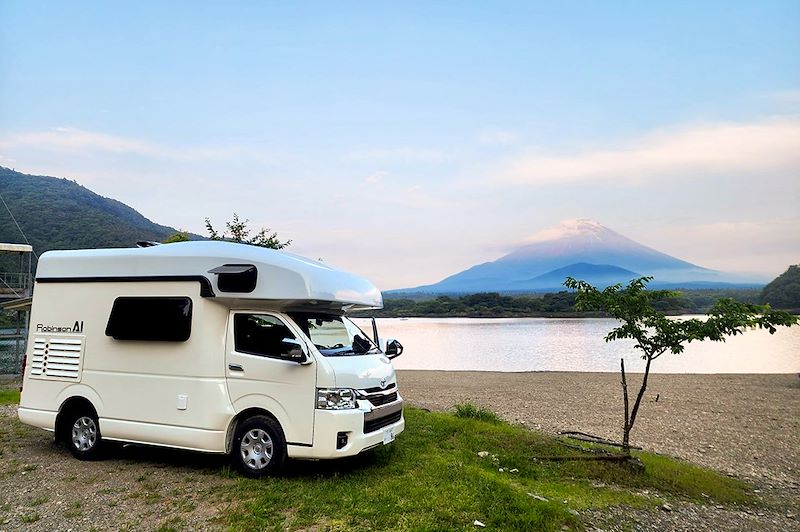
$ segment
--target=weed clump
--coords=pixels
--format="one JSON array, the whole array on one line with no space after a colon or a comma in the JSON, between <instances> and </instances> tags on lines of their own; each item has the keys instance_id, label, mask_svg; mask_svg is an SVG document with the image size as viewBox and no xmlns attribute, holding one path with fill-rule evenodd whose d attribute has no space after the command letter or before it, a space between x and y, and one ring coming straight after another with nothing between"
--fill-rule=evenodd
<instances>
[{"instance_id":1,"label":"weed clump","mask_svg":"<svg viewBox=\"0 0 800 532\"><path fill-rule=\"evenodd\" d=\"M474 419L495 424L503 423L497 414L489 410L474 405L470 403L461 403L456 405L455 406L455 416L461 418L470 419Z\"/></svg>"}]
</instances>

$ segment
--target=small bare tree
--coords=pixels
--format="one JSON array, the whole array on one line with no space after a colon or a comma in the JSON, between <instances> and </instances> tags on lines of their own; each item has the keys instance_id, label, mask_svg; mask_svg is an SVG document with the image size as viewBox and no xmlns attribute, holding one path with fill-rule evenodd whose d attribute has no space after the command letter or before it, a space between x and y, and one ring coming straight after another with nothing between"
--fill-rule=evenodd
<instances>
[{"instance_id":1,"label":"small bare tree","mask_svg":"<svg viewBox=\"0 0 800 532\"><path fill-rule=\"evenodd\" d=\"M251 238L250 234L250 230L247 226L249 219L240 220L237 213L233 213L233 217L231 221L226 222L226 231L221 234L216 230L211 223L209 218L205 218L205 224L211 240L222 240L239 243L274 249L283 249L291 244L291 239L284 242L280 241L276 232L272 232L271 229L263 228Z\"/></svg>"},{"instance_id":2,"label":"small bare tree","mask_svg":"<svg viewBox=\"0 0 800 532\"><path fill-rule=\"evenodd\" d=\"M642 382L631 410L629 403L628 388L623 357L620 365L624 404L623 452L630 456L630 433L636 420L647 385L652 362L667 352L678 354L683 352L685 343L704 340L725 341L726 337L740 334L749 329L766 329L773 335L777 326L793 326L799 319L787 312L772 309L767 305L763 306L738 302L727 298L718 300L709 311L706 319L670 319L654 308L653 302L677 296L678 292L647 289L647 284L653 277L644 277L632 280L625 289L619 284L600 290L586 282L568 277L564 283L566 287L577 291L576 309L602 311L619 320L620 325L609 332L605 338L606 342L621 339L632 339L646 362Z\"/></svg>"}]
</instances>

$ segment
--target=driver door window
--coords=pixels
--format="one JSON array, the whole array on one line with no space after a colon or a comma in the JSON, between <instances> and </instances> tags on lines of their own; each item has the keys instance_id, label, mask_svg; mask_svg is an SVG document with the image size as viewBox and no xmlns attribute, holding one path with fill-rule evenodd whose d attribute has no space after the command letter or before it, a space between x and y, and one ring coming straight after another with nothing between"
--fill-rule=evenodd
<instances>
[{"instance_id":1,"label":"driver door window","mask_svg":"<svg viewBox=\"0 0 800 532\"><path fill-rule=\"evenodd\" d=\"M290 352L297 346L283 341L286 339L291 340L297 340L296 336L281 320L271 315L259 314L234 314L234 332L235 348L237 352L271 358L285 359L289 357Z\"/></svg>"}]
</instances>

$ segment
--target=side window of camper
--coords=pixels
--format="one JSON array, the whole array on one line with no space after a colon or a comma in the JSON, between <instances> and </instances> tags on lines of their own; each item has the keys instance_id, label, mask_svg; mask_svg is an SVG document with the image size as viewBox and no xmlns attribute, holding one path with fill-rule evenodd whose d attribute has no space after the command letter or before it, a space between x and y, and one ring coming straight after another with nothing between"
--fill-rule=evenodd
<instances>
[{"instance_id":1,"label":"side window of camper","mask_svg":"<svg viewBox=\"0 0 800 532\"><path fill-rule=\"evenodd\" d=\"M279 319L273 316L261 314L234 314L234 334L235 348L237 352L274 358L285 358L292 349L297 349L295 344L284 342L284 340L296 340L294 333Z\"/></svg>"},{"instance_id":2,"label":"side window of camper","mask_svg":"<svg viewBox=\"0 0 800 532\"><path fill-rule=\"evenodd\" d=\"M192 310L192 300L187 297L117 297L114 302L106 329L106 335L118 340L156 341L178 342L187 341L191 334Z\"/></svg>"}]
</instances>

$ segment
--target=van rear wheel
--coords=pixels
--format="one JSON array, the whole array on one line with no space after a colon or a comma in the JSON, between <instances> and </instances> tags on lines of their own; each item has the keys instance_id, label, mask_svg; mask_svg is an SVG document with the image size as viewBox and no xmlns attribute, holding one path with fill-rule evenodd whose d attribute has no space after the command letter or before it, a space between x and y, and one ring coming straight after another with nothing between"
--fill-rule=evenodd
<instances>
[{"instance_id":1,"label":"van rear wheel","mask_svg":"<svg viewBox=\"0 0 800 532\"><path fill-rule=\"evenodd\" d=\"M286 447L284 435L279 424L274 420L265 416L254 416L244 421L237 427L231 451L231 457L238 470L247 477L258 478L268 475L280 469L286 458Z\"/></svg>"},{"instance_id":2,"label":"van rear wheel","mask_svg":"<svg viewBox=\"0 0 800 532\"><path fill-rule=\"evenodd\" d=\"M100 455L102 440L99 428L99 422L97 417L93 412L79 411L73 414L69 419L67 427L68 431L66 435L66 440L72 454L77 458L81 460L92 460L97 459Z\"/></svg>"}]
</instances>

